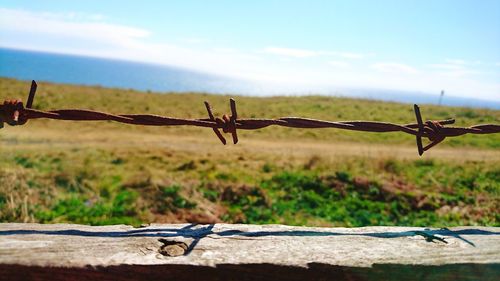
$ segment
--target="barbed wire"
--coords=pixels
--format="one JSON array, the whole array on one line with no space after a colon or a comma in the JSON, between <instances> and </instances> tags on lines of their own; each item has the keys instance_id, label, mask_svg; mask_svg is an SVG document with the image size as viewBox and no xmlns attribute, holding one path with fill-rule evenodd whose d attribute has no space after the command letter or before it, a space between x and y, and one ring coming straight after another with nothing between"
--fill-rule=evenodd
<instances>
[{"instance_id":1,"label":"barbed wire","mask_svg":"<svg viewBox=\"0 0 500 281\"><path fill-rule=\"evenodd\" d=\"M144 114L125 114L117 115L98 111L78 109L65 109L45 111L33 109L32 107L37 87L36 81L32 81L31 87L26 106L19 100L7 100L0 107L0 129L4 122L12 126L23 125L30 119L50 119L80 121L100 121L109 120L127 124L153 126L194 126L211 128L222 143L226 145L226 139L219 130L220 128L225 133L231 133L234 145L238 142L237 130L252 130L264 128L270 126L281 126L293 128L332 128L368 132L401 132L415 136L419 155L423 155L423 153L441 142L448 137L454 137L469 134L491 134L500 132L500 125L492 124L477 125L469 127L444 127L454 123L455 119L439 120L435 121L431 120L423 122L418 104L413 105L417 123L403 125L385 122L363 121L329 121L296 117L283 117L275 119L238 119L235 100L231 98L230 102L231 116L225 115L220 118L216 118L209 103L205 102L208 118L192 119L186 119ZM430 143L424 147L422 143L422 138L428 138Z\"/></svg>"}]
</instances>

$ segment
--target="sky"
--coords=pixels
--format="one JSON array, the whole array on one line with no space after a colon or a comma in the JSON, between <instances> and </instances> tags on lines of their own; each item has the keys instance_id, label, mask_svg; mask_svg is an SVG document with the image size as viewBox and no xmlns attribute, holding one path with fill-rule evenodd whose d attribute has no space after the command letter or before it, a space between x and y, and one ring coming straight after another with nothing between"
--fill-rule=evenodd
<instances>
[{"instance_id":1,"label":"sky","mask_svg":"<svg viewBox=\"0 0 500 281\"><path fill-rule=\"evenodd\" d=\"M500 0L467 1L463 0L343 1L328 0L288 1L263 0L243 1L218 0L150 1L94 1L0 0L0 47L122 59L177 66L222 75L252 80L305 87L329 86L417 91L436 93L444 90L451 95L496 100L500 100Z\"/></svg>"}]
</instances>

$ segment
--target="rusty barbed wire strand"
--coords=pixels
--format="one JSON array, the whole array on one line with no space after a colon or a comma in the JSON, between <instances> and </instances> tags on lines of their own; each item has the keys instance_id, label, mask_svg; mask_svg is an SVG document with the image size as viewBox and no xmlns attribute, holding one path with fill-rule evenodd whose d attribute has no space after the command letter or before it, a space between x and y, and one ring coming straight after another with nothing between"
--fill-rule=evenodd
<instances>
[{"instance_id":1,"label":"rusty barbed wire strand","mask_svg":"<svg viewBox=\"0 0 500 281\"><path fill-rule=\"evenodd\" d=\"M0 129L4 122L12 126L25 124L29 119L50 119L80 121L102 121L109 120L128 124L152 126L194 126L211 128L219 139L225 146L226 140L218 129L222 129L224 133L231 133L234 145L238 142L237 130L252 130L264 128L270 126L281 126L293 128L333 128L369 132L401 132L415 136L419 155L438 144L448 137L454 137L469 134L491 134L500 132L500 125L492 124L485 124L468 127L444 127L454 123L455 119L440 120L436 121L430 120L423 122L418 105L414 105L414 110L417 123L403 125L385 122L365 121L329 121L297 117L283 117L275 119L238 119L235 100L231 98L230 102L231 116L225 115L220 118L215 117L209 103L205 101L205 105L209 118L193 119L186 119L144 114L125 114L117 115L98 111L79 109L65 109L45 111L33 109L32 107L37 86L36 82L32 81L29 97L25 108L21 100L7 100L0 107ZM428 138L430 143L424 147L422 143L422 138Z\"/></svg>"}]
</instances>

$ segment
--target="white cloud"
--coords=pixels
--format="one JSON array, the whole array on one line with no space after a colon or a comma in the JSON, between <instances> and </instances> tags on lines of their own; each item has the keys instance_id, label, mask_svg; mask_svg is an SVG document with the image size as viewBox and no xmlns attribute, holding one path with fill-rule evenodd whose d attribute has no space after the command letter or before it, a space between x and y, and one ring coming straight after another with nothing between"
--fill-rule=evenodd
<instances>
[{"instance_id":1,"label":"white cloud","mask_svg":"<svg viewBox=\"0 0 500 281\"><path fill-rule=\"evenodd\" d=\"M315 50L301 49L281 47L267 47L261 52L265 53L283 56L293 57L297 58L301 58L321 56L332 56L341 58L346 59L353 59L357 60L365 58L372 55L367 53L343 52L333 51Z\"/></svg>"},{"instance_id":2,"label":"white cloud","mask_svg":"<svg viewBox=\"0 0 500 281\"><path fill-rule=\"evenodd\" d=\"M444 71L438 72L435 74L442 76L446 76L450 77L459 78L465 77L473 74L477 74L481 72L472 70L464 69L458 69L456 70Z\"/></svg>"},{"instance_id":3,"label":"white cloud","mask_svg":"<svg viewBox=\"0 0 500 281\"><path fill-rule=\"evenodd\" d=\"M454 70L459 70L465 68L461 65L453 64L430 64L429 67L436 69Z\"/></svg>"},{"instance_id":4,"label":"white cloud","mask_svg":"<svg viewBox=\"0 0 500 281\"><path fill-rule=\"evenodd\" d=\"M389 62L382 62L371 65L372 68L380 72L396 74L415 74L419 72L417 69L408 65L399 63Z\"/></svg>"},{"instance_id":5,"label":"white cloud","mask_svg":"<svg viewBox=\"0 0 500 281\"><path fill-rule=\"evenodd\" d=\"M235 49L233 48L219 47L215 47L217 48L213 48L213 51L221 53L236 53L239 52Z\"/></svg>"},{"instance_id":6,"label":"white cloud","mask_svg":"<svg viewBox=\"0 0 500 281\"><path fill-rule=\"evenodd\" d=\"M334 56L337 57L345 59L349 59L356 60L364 59L366 58L375 55L372 53L366 53L348 52L328 51L319 51L318 53L322 55Z\"/></svg>"},{"instance_id":7,"label":"white cloud","mask_svg":"<svg viewBox=\"0 0 500 281\"><path fill-rule=\"evenodd\" d=\"M464 60L460 59L446 59L445 62L451 64L460 65L464 65L468 63Z\"/></svg>"},{"instance_id":8,"label":"white cloud","mask_svg":"<svg viewBox=\"0 0 500 281\"><path fill-rule=\"evenodd\" d=\"M339 56L344 58L353 59L362 59L366 57L367 55L368 54L356 53L342 52L337 54L339 55Z\"/></svg>"},{"instance_id":9,"label":"white cloud","mask_svg":"<svg viewBox=\"0 0 500 281\"><path fill-rule=\"evenodd\" d=\"M101 43L124 45L134 45L135 40L145 38L149 36L150 32L144 29L119 25L111 24L95 20L96 15L87 15L76 13L42 13L38 14L29 11L0 8L0 29L12 32L24 32L32 34L36 34L36 36L51 35L55 35L67 38L68 40L77 39L89 40Z\"/></svg>"},{"instance_id":10,"label":"white cloud","mask_svg":"<svg viewBox=\"0 0 500 281\"><path fill-rule=\"evenodd\" d=\"M464 60L454 60L446 59L445 62L447 63L430 64L429 67L435 69L436 71L435 73L440 76L456 77L457 78L464 77L473 74L478 74L482 72L474 69L469 65L473 64L476 68L478 64L477 62L469 63Z\"/></svg>"},{"instance_id":11,"label":"white cloud","mask_svg":"<svg viewBox=\"0 0 500 281\"><path fill-rule=\"evenodd\" d=\"M187 42L185 43L195 44L199 44L206 43L208 40L202 38L198 38L192 37L190 38L185 38L181 41Z\"/></svg>"},{"instance_id":12,"label":"white cloud","mask_svg":"<svg viewBox=\"0 0 500 281\"><path fill-rule=\"evenodd\" d=\"M304 58L308 57L317 56L319 52L309 50L301 49L288 48L278 47L268 47L263 50L264 54L265 53L282 56L292 57L299 58Z\"/></svg>"},{"instance_id":13,"label":"white cloud","mask_svg":"<svg viewBox=\"0 0 500 281\"><path fill-rule=\"evenodd\" d=\"M329 61L328 64L335 67L342 68L347 68L351 66L349 63L341 61Z\"/></svg>"},{"instance_id":14,"label":"white cloud","mask_svg":"<svg viewBox=\"0 0 500 281\"><path fill-rule=\"evenodd\" d=\"M46 12L42 12L37 14L39 15L39 16L46 19L60 20L73 21L102 21L107 18L104 15L100 14L93 14L77 12L62 12L58 13ZM0 7L0 10L29 13L29 12L23 10L19 10L1 9Z\"/></svg>"}]
</instances>

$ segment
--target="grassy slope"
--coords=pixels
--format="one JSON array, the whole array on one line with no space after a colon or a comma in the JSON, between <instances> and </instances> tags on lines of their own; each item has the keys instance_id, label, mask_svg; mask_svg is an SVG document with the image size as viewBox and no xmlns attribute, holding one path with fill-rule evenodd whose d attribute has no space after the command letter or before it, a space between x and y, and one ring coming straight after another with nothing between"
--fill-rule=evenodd
<instances>
[{"instance_id":1,"label":"grassy slope","mask_svg":"<svg viewBox=\"0 0 500 281\"><path fill-rule=\"evenodd\" d=\"M236 146L221 146L211 130L200 128L161 128L132 126L107 122L83 123L33 120L23 127L7 127L0 134L0 221L31 221L54 222L66 221L91 224L189 221L208 222L216 221L321 225L348 225L395 224L414 225L499 224L500 170L499 135L465 136L445 141L444 145L433 150L423 158L417 158L413 138L400 134L368 134L335 130L306 130L275 128L241 133L241 143ZM86 108L119 113L147 113L193 118L205 116L202 100L209 100L219 113L227 113L227 97L199 94L174 94L162 95L123 90L40 83L34 107L42 109L63 108ZM413 122L413 113L409 105L361 100L321 97L286 98L282 97L263 98L237 97L240 117L259 117L300 116L333 120L365 119L404 123ZM480 123L499 123L500 111L429 106L422 106L424 117L436 119L456 116L458 125L470 125ZM0 78L0 99L8 97L25 98L29 82Z\"/></svg>"}]
</instances>

